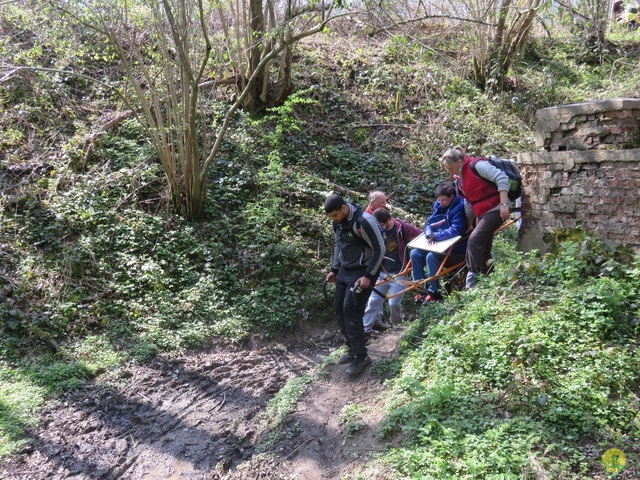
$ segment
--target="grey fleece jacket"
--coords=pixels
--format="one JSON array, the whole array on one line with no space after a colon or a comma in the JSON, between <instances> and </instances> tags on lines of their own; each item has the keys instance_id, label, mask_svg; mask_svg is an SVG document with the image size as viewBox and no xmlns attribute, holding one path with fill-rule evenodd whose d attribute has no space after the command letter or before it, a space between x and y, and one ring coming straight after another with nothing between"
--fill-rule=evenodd
<instances>
[{"instance_id":1,"label":"grey fleece jacket","mask_svg":"<svg viewBox=\"0 0 640 480\"><path fill-rule=\"evenodd\" d=\"M384 242L377 222L373 216L363 211L360 205L347 203L350 210L349 216L341 223L333 223L335 238L331 271L337 273L339 281L353 282L363 275L372 280L376 279L386 251ZM362 217L358 230L354 225L356 217L361 213Z\"/></svg>"}]
</instances>

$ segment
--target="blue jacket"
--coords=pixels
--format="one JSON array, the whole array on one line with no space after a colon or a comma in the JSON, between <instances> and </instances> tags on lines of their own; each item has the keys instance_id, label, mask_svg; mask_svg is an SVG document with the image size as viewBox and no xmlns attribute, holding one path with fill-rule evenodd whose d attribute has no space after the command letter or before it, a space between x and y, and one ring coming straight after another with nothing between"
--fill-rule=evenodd
<instances>
[{"instance_id":1,"label":"blue jacket","mask_svg":"<svg viewBox=\"0 0 640 480\"><path fill-rule=\"evenodd\" d=\"M467 220L464 207L464 199L456 194L448 207L442 207L437 200L434 204L431 216L427 219L424 230L426 235L431 234L430 224L432 219L437 215L445 215L447 222L446 227L434 233L436 242L448 239L458 235L464 236L467 228ZM467 246L467 238L457 242L452 251L453 254L465 254Z\"/></svg>"}]
</instances>

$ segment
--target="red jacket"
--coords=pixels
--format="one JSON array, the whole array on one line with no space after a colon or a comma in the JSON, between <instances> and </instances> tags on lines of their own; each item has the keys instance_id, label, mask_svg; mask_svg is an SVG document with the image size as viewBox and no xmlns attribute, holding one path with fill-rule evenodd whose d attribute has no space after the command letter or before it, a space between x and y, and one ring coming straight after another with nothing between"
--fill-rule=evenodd
<instances>
[{"instance_id":1,"label":"red jacket","mask_svg":"<svg viewBox=\"0 0 640 480\"><path fill-rule=\"evenodd\" d=\"M471 167L472 157L466 156L462 164L461 174L462 184L458 186L459 193L472 207L473 212L476 217L479 217L500 204L500 194L495 184L475 174Z\"/></svg>"}]
</instances>

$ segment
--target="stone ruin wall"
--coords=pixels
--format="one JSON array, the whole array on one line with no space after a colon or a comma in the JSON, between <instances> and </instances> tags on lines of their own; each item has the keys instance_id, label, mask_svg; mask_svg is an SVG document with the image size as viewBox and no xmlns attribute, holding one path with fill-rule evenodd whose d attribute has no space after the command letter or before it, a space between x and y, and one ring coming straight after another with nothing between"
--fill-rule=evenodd
<instances>
[{"instance_id":1,"label":"stone ruin wall","mask_svg":"<svg viewBox=\"0 0 640 480\"><path fill-rule=\"evenodd\" d=\"M537 111L536 144L542 151L519 154L517 160L522 170L524 191L522 202L523 220L519 236L519 249L523 251L537 249L544 253L554 244L553 237L557 231L579 228L596 235L609 245L625 245L640 253L640 100L627 98L560 106Z\"/></svg>"}]
</instances>

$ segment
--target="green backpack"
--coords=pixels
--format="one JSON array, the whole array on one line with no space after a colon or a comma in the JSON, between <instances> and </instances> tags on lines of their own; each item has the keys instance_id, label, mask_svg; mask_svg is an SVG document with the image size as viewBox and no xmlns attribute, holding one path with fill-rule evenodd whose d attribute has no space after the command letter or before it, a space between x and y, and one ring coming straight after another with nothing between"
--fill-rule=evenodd
<instances>
[{"instance_id":1,"label":"green backpack","mask_svg":"<svg viewBox=\"0 0 640 480\"><path fill-rule=\"evenodd\" d=\"M470 166L473 172L478 176L476 165L477 161L485 160L491 163L492 165L505 173L509 179L510 187L508 193L509 200L514 201L522 195L522 177L518 166L513 160L500 158L494 155L491 155L487 158L477 158L472 161Z\"/></svg>"}]
</instances>

